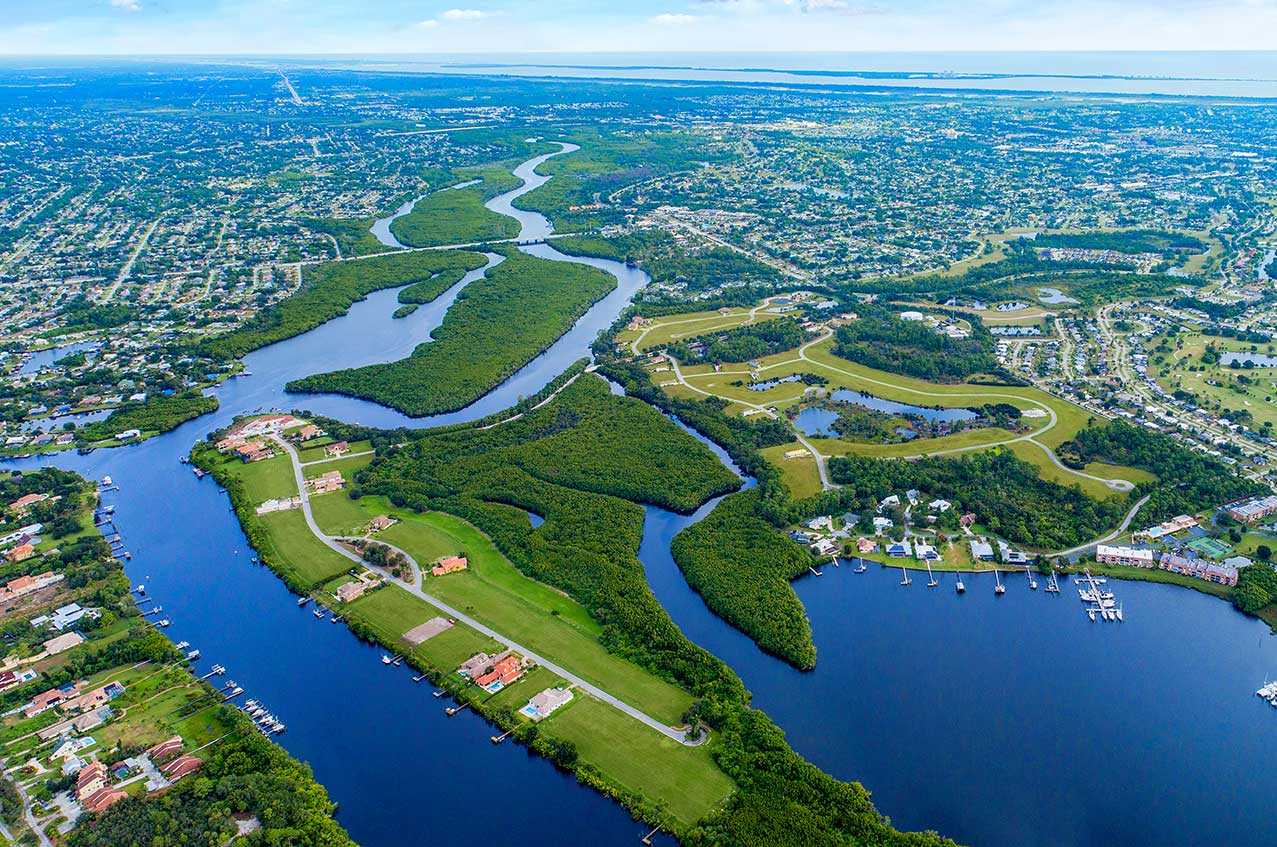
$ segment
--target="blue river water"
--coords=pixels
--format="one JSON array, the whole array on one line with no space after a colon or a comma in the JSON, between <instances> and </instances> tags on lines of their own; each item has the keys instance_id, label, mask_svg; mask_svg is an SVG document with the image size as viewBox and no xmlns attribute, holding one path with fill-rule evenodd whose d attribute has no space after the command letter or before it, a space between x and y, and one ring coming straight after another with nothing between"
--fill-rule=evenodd
<instances>
[{"instance_id":1,"label":"blue river water","mask_svg":"<svg viewBox=\"0 0 1277 847\"><path fill-rule=\"evenodd\" d=\"M1161 585L1114 583L1127 620L1121 625L1089 622L1069 583L1054 597L1012 575L1006 595L995 599L989 576L968 576L968 593L957 597L948 576L933 590L922 579L902 588L894 571L833 568L794 584L810 615L819 658L815 671L801 673L760 652L748 639L707 611L668 555L671 537L710 511L712 503L686 517L649 506L640 554L652 590L687 635L731 664L798 751L837 777L863 781L879 808L903 829L932 829L979 847L1258 844L1277 840L1276 712L1252 693L1277 670L1277 644L1264 625L1203 594ZM538 390L587 349L647 278L617 262L587 261L617 275L621 284L557 343L491 394L462 412L416 420L376 405L336 395L286 395L285 382L317 371L404 357L438 325L455 290L395 321L395 291L377 292L333 322L247 356L249 372L217 388L222 410L136 446L20 462L27 467L50 461L95 479L110 474L121 490L106 494L132 558L125 569L174 620L167 634L203 650L202 667L216 662L289 725L279 743L307 762L339 805L338 818L364 847L392 847L443 840L455 845L631 844L643 830L622 809L514 745L491 745L488 727L467 711L446 719L441 703L340 626L314 619L252 555L224 494L178 462L193 442L243 412L274 407L306 408L341 419L381 426L416 426L477 418ZM527 240L550 234L544 218L513 209L509 194L489 206L519 216ZM499 803L501 826L475 826L475 800ZM523 248L552 259L563 257L545 243ZM537 184L537 158L517 171Z\"/></svg>"}]
</instances>

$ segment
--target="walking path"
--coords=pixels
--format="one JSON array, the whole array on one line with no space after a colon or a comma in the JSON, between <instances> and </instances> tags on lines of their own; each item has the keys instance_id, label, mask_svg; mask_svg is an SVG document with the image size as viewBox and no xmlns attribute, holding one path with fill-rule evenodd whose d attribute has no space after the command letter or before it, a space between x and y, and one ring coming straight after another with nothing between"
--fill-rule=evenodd
<instances>
[{"instance_id":1,"label":"walking path","mask_svg":"<svg viewBox=\"0 0 1277 847\"><path fill-rule=\"evenodd\" d=\"M290 457L306 523L312 533L328 547L348 559L372 569L387 580L432 605L450 617L497 641L507 648L521 654L585 691L668 737L688 746L695 746L703 742L705 734L693 741L688 741L686 730L670 727L549 660L423 591L420 565L405 551L383 541L378 542L403 555L410 565L413 576L412 583L401 580L388 572L369 563L340 543L340 537L326 535L319 527L314 519L299 457L291 445L277 436L270 436Z\"/></svg>"}]
</instances>

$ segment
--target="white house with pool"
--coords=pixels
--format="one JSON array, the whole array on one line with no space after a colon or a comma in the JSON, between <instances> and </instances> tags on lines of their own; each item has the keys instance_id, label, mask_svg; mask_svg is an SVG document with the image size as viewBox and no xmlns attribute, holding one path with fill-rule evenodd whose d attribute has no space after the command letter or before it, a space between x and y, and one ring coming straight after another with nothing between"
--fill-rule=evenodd
<instances>
[{"instance_id":1,"label":"white house with pool","mask_svg":"<svg viewBox=\"0 0 1277 847\"><path fill-rule=\"evenodd\" d=\"M570 690L562 688L549 688L533 696L520 711L525 715L535 720L540 720L546 718L555 711L572 700L573 695Z\"/></svg>"}]
</instances>

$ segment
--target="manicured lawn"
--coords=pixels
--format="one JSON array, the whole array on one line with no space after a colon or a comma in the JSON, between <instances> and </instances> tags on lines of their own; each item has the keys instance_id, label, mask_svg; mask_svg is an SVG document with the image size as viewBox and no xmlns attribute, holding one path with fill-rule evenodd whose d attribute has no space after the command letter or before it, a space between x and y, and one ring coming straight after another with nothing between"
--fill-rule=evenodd
<instances>
[{"instance_id":1,"label":"manicured lawn","mask_svg":"<svg viewBox=\"0 0 1277 847\"><path fill-rule=\"evenodd\" d=\"M317 440L315 444L308 442L306 446L298 450L299 460L303 463L325 460L329 458L325 452L324 445L334 442L332 438ZM349 443L350 454L368 451L372 449L370 441L364 440Z\"/></svg>"},{"instance_id":2,"label":"manicured lawn","mask_svg":"<svg viewBox=\"0 0 1277 847\"><path fill-rule=\"evenodd\" d=\"M851 442L835 439L808 439L823 455L861 455L879 458L895 458L933 454L939 452L1001 443L1017 436L1001 428L988 428L968 430L951 435L935 438L920 439L893 444L875 444Z\"/></svg>"},{"instance_id":3,"label":"manicured lawn","mask_svg":"<svg viewBox=\"0 0 1277 847\"><path fill-rule=\"evenodd\" d=\"M237 459L225 462L233 475L243 481L250 500L254 505L268 500L293 496L298 493L289 456L278 455L271 459L250 463L241 464Z\"/></svg>"},{"instance_id":4,"label":"manicured lawn","mask_svg":"<svg viewBox=\"0 0 1277 847\"><path fill-rule=\"evenodd\" d=\"M574 700L540 723L541 732L573 741L582 760L599 768L625 787L651 800L663 802L671 815L684 825L690 825L720 805L734 789L733 782L714 765L709 748L718 741L712 737L699 747L690 748L671 740L611 707L575 690Z\"/></svg>"},{"instance_id":5,"label":"manicured lawn","mask_svg":"<svg viewBox=\"0 0 1277 847\"><path fill-rule=\"evenodd\" d=\"M361 455L326 461L311 465L303 466L303 478L312 479L334 470L339 471L348 484L351 482L354 472L368 465L374 457L370 455Z\"/></svg>"},{"instance_id":6,"label":"manicured lawn","mask_svg":"<svg viewBox=\"0 0 1277 847\"><path fill-rule=\"evenodd\" d=\"M567 686L567 682L545 668L539 666L534 668L522 679L492 696L488 701L491 705L507 707L516 712L521 708L536 694L548 688ZM524 720L531 720L521 715Z\"/></svg>"},{"instance_id":7,"label":"manicured lawn","mask_svg":"<svg viewBox=\"0 0 1277 847\"><path fill-rule=\"evenodd\" d=\"M249 518L259 522L268 532L267 542L259 552L278 567L290 573L307 585L320 583L348 570L352 566L352 562L329 548L311 533L301 509L270 513ZM334 498L339 495L326 495Z\"/></svg>"},{"instance_id":8,"label":"manicured lawn","mask_svg":"<svg viewBox=\"0 0 1277 847\"><path fill-rule=\"evenodd\" d=\"M363 621L399 645L404 650L413 649L422 658L444 671L453 671L464 661L478 652L494 652L502 649L497 642L460 623L413 648L401 639L404 633L433 618L444 616L437 608L397 586L391 585L374 591L350 605L348 615Z\"/></svg>"},{"instance_id":9,"label":"manicured lawn","mask_svg":"<svg viewBox=\"0 0 1277 847\"><path fill-rule=\"evenodd\" d=\"M749 323L749 308L731 308L725 316L717 310L682 314L656 319L651 326L637 331L624 331L618 334L619 338L630 341L638 338L646 330L639 351L661 346L687 338L736 327ZM777 318L777 314L761 310L757 313L754 323Z\"/></svg>"},{"instance_id":10,"label":"manicured lawn","mask_svg":"<svg viewBox=\"0 0 1277 847\"><path fill-rule=\"evenodd\" d=\"M371 516L355 501L351 500L343 490L310 498L312 509L316 522L323 531L331 535L344 536L364 534Z\"/></svg>"},{"instance_id":11,"label":"manicured lawn","mask_svg":"<svg viewBox=\"0 0 1277 847\"><path fill-rule=\"evenodd\" d=\"M785 452L796 449L805 449L797 442L762 449L760 453L767 460L780 469L783 481L795 498L803 499L820 493L822 489L816 459L811 456L787 459L782 458Z\"/></svg>"}]
</instances>

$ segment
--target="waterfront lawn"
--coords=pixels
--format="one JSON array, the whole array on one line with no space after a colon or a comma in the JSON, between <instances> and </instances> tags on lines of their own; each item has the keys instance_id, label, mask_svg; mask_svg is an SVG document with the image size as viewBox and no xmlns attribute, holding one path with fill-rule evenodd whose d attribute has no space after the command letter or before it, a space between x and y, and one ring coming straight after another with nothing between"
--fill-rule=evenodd
<instances>
[{"instance_id":1,"label":"waterfront lawn","mask_svg":"<svg viewBox=\"0 0 1277 847\"><path fill-rule=\"evenodd\" d=\"M814 456L786 459L782 458L785 452L796 449L805 449L799 442L792 442L787 444L760 449L762 457L780 470L782 479L792 496L797 499L804 499L819 494L822 489L817 462Z\"/></svg>"},{"instance_id":2,"label":"waterfront lawn","mask_svg":"<svg viewBox=\"0 0 1277 847\"><path fill-rule=\"evenodd\" d=\"M413 648L403 640L403 634L432 618L446 615L435 607L395 585L389 585L374 591L351 604L346 616L359 620L379 633L389 642L398 645L405 651L411 650L423 659L445 672L452 672L464 661L479 652L496 652L502 649L499 643L460 623Z\"/></svg>"},{"instance_id":3,"label":"waterfront lawn","mask_svg":"<svg viewBox=\"0 0 1277 847\"><path fill-rule=\"evenodd\" d=\"M494 706L508 708L517 713L536 694L548 688L566 687L570 684L546 668L538 666L530 670L523 678L488 698L487 703ZM581 692L573 690L574 699L582 696ZM532 720L519 713L520 718L524 720Z\"/></svg>"},{"instance_id":4,"label":"waterfront lawn","mask_svg":"<svg viewBox=\"0 0 1277 847\"><path fill-rule=\"evenodd\" d=\"M540 732L574 742L581 759L599 769L624 787L662 806L683 826L690 826L720 805L734 789L733 783L714 763L709 748L718 741L714 736L698 747L685 747L581 691L574 691L574 700L540 723Z\"/></svg>"},{"instance_id":5,"label":"waterfront lawn","mask_svg":"<svg viewBox=\"0 0 1277 847\"><path fill-rule=\"evenodd\" d=\"M278 455L273 458L250 463L240 463L238 459L223 459L224 464L229 465L229 472L242 481L249 500L254 504L259 504L267 500L290 497L298 494L290 458L285 455Z\"/></svg>"},{"instance_id":6,"label":"waterfront lawn","mask_svg":"<svg viewBox=\"0 0 1277 847\"><path fill-rule=\"evenodd\" d=\"M300 509L269 513L248 518L257 521L266 531L266 539L260 550L261 555L277 567L305 585L316 585L350 569L352 562L331 549L312 534Z\"/></svg>"}]
</instances>

